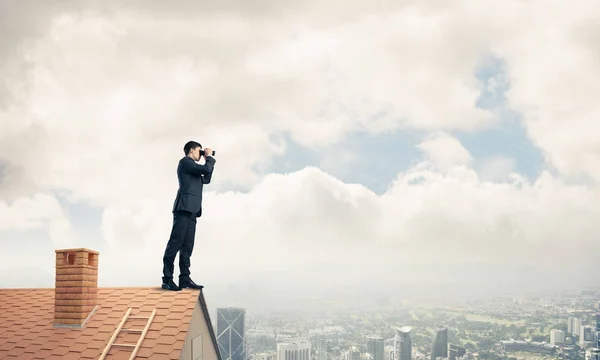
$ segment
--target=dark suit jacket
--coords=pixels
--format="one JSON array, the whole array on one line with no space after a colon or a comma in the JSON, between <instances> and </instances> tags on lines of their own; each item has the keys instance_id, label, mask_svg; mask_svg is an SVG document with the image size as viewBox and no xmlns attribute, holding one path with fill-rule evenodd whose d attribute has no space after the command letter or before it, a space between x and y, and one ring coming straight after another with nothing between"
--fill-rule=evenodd
<instances>
[{"instance_id":1,"label":"dark suit jacket","mask_svg":"<svg viewBox=\"0 0 600 360\"><path fill-rule=\"evenodd\" d=\"M186 211L197 215L195 217L200 217L202 213L202 197L203 185L210 183L214 166L216 160L211 157L207 157L204 165L197 164L191 157L185 155L179 162L177 169L177 174L179 183L179 187L173 207L173 212L178 211Z\"/></svg>"}]
</instances>

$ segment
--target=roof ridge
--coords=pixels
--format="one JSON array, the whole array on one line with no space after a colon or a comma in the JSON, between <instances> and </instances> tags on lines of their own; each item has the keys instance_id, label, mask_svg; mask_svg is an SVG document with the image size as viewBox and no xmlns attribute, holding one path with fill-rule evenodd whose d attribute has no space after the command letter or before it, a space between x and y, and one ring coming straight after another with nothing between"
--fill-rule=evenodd
<instances>
[{"instance_id":1,"label":"roof ridge","mask_svg":"<svg viewBox=\"0 0 600 360\"><path fill-rule=\"evenodd\" d=\"M213 345L215 348L217 356L217 360L222 360L222 359L216 335L213 328L212 323L208 309L206 301L203 294L203 289L201 289L198 298L199 302L205 318L205 322L207 323L209 332Z\"/></svg>"},{"instance_id":2,"label":"roof ridge","mask_svg":"<svg viewBox=\"0 0 600 360\"><path fill-rule=\"evenodd\" d=\"M98 289L157 289L164 290L159 286L111 286L105 287L99 286ZM0 287L0 291L5 290L55 290L55 287L47 287L25 288L4 288Z\"/></svg>"}]
</instances>

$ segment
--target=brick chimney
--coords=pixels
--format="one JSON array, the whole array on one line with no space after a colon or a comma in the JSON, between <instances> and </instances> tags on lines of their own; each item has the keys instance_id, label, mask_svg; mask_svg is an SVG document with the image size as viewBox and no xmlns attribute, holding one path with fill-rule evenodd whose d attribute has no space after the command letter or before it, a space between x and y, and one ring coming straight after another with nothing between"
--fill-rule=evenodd
<instances>
[{"instance_id":1,"label":"brick chimney","mask_svg":"<svg viewBox=\"0 0 600 360\"><path fill-rule=\"evenodd\" d=\"M55 292L54 326L65 327L82 327L97 305L98 252L83 248L71 249L56 250L56 269Z\"/></svg>"}]
</instances>

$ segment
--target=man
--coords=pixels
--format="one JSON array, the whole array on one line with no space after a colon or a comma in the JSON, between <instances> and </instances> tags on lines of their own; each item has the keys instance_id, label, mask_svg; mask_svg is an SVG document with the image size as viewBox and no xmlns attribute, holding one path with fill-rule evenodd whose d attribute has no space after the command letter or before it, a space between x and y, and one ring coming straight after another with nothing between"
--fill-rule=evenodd
<instances>
[{"instance_id":1,"label":"man","mask_svg":"<svg viewBox=\"0 0 600 360\"><path fill-rule=\"evenodd\" d=\"M179 186L173 208L173 224L171 234L164 253L163 262L163 269L162 288L167 290L178 291L184 288L200 289L204 287L195 283L190 279L190 258L193 252L197 219L202 213L202 197L203 185L210 183L215 162L212 156L212 149L208 148L204 149L204 155L201 154L202 146L194 141L190 141L184 145L185 156L178 162L177 173ZM174 261L178 251L180 272L178 285L173 281ZM202 165L197 163L203 155L206 163Z\"/></svg>"}]
</instances>

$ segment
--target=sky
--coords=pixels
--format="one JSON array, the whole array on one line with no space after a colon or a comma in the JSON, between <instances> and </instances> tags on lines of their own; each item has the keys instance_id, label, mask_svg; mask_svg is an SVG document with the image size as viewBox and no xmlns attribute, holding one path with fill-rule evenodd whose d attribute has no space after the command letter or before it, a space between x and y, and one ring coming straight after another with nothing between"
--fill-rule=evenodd
<instances>
[{"instance_id":1,"label":"sky","mask_svg":"<svg viewBox=\"0 0 600 360\"><path fill-rule=\"evenodd\" d=\"M99 286L160 286L163 253L172 223L171 211L177 188L176 168L186 141L195 140L218 151L212 184L205 187L203 214L198 223L191 278L209 288L236 289L238 304L262 294L292 298L308 292L348 297L354 289L384 296L487 294L597 285L600 224L600 103L596 100L600 89L600 2L594 0L552 1L531 0L327 1L178 2L176 6L160 1L0 1L0 171L0 287L52 287L54 283L54 250L81 246L100 251Z\"/></svg>"}]
</instances>

